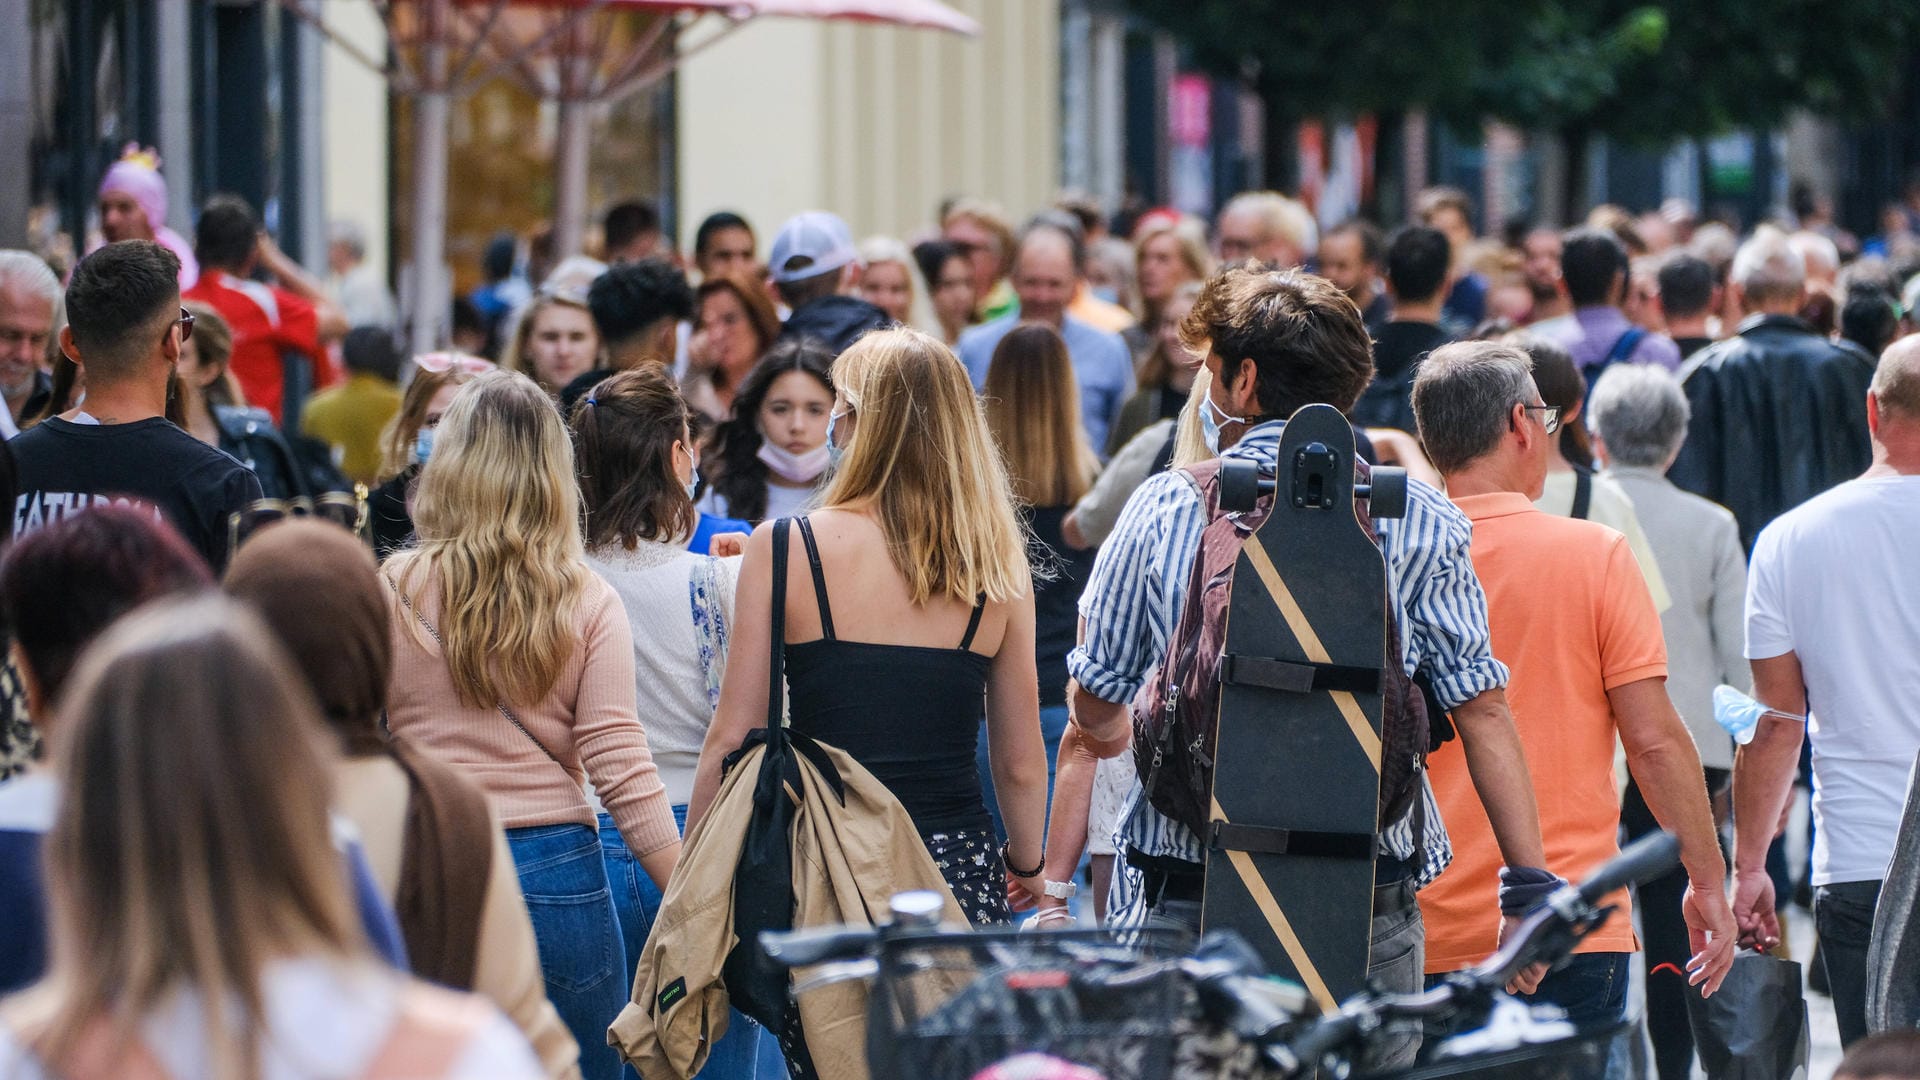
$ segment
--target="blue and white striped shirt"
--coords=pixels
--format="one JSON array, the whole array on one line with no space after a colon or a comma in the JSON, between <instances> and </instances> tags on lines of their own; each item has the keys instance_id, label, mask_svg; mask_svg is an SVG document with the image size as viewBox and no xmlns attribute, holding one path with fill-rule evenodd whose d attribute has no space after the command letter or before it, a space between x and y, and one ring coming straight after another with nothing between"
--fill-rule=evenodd
<instances>
[{"instance_id":1,"label":"blue and white striped shirt","mask_svg":"<svg viewBox=\"0 0 1920 1080\"><path fill-rule=\"evenodd\" d=\"M1130 702L1165 657L1207 518L1200 491L1183 473L1172 471L1151 477L1129 501L1099 555L1079 605L1086 624L1085 641L1067 658L1070 675L1088 692L1108 702ZM1426 668L1440 701L1449 709L1508 682L1508 669L1492 656L1485 595L1470 561L1471 522L1444 495L1419 481L1410 481L1406 516L1375 521L1387 563L1389 588L1402 629L1404 670ZM1118 840L1147 854L1204 862L1204 846L1189 830L1154 810L1137 785ZM1267 476L1275 472L1283 421L1271 421L1252 428L1223 458L1255 460ZM1427 825L1424 865L1415 886L1425 886L1451 862L1452 850L1429 788L1423 791ZM1408 861L1414 856L1411 813L1389 826L1380 839L1383 853ZM1116 892L1124 891L1123 874L1116 874Z\"/></svg>"}]
</instances>

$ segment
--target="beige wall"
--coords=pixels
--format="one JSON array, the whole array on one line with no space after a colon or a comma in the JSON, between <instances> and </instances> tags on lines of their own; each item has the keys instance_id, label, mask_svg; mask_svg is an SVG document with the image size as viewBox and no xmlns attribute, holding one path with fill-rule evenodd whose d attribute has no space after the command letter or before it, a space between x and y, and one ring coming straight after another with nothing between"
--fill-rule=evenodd
<instances>
[{"instance_id":1,"label":"beige wall","mask_svg":"<svg viewBox=\"0 0 1920 1080\"><path fill-rule=\"evenodd\" d=\"M764 251L782 220L802 210L821 208L841 213L859 238L877 232L908 238L931 227L939 200L954 194L979 195L1000 202L1016 222L1051 199L1059 183L1059 13L1057 0L947 0L982 23L984 34L972 39L935 31L773 18L758 20L682 64L678 88L679 207L683 243L690 247L693 229L713 209L738 210L756 225Z\"/></svg>"},{"instance_id":2,"label":"beige wall","mask_svg":"<svg viewBox=\"0 0 1920 1080\"><path fill-rule=\"evenodd\" d=\"M385 274L388 257L389 192L388 103L386 80L329 42L323 52L324 182L326 220L353 219L366 230L368 262ZM373 4L336 3L325 5L327 26L375 58L386 54L384 28Z\"/></svg>"}]
</instances>

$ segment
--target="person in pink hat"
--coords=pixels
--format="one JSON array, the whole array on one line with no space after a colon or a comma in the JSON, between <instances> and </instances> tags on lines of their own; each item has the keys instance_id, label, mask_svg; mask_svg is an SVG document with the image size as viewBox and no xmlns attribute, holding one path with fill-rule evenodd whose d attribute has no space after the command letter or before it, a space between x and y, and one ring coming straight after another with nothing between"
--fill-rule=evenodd
<instances>
[{"instance_id":1,"label":"person in pink hat","mask_svg":"<svg viewBox=\"0 0 1920 1080\"><path fill-rule=\"evenodd\" d=\"M167 190L165 181L159 172L160 160L155 150L128 143L121 159L108 169L101 183L98 196L101 232L105 243L136 239L153 241L172 251L180 260L179 285L182 290L191 288L199 278L199 268L190 242L166 226Z\"/></svg>"}]
</instances>

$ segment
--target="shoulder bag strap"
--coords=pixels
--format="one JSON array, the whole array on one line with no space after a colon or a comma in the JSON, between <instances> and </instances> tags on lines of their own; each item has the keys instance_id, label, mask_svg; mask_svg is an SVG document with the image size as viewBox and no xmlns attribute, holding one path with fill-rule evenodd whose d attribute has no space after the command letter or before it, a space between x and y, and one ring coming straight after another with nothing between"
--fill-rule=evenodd
<instances>
[{"instance_id":1,"label":"shoulder bag strap","mask_svg":"<svg viewBox=\"0 0 1920 1080\"><path fill-rule=\"evenodd\" d=\"M784 673L784 630L790 539L791 519L781 518L775 522L772 537L773 545L770 652L768 672L768 700L766 722L769 755L784 749L785 741L775 736L783 730L782 708Z\"/></svg>"},{"instance_id":2,"label":"shoulder bag strap","mask_svg":"<svg viewBox=\"0 0 1920 1080\"><path fill-rule=\"evenodd\" d=\"M496 701L496 709L503 716L547 757L568 774L569 782L573 782L572 773L541 741L527 730L504 702ZM425 615L413 606L408 596L398 588L397 583L384 572L382 576L403 605L419 622L445 654L445 643L434 626Z\"/></svg>"},{"instance_id":3,"label":"shoulder bag strap","mask_svg":"<svg viewBox=\"0 0 1920 1080\"><path fill-rule=\"evenodd\" d=\"M1579 520L1586 520L1589 515L1593 483L1592 472L1575 466L1575 489L1569 517Z\"/></svg>"}]
</instances>

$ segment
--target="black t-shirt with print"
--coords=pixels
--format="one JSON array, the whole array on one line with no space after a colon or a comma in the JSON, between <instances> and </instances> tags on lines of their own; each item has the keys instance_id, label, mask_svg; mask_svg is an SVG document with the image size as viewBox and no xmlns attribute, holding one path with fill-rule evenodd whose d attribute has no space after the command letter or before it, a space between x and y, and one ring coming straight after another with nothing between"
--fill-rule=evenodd
<instances>
[{"instance_id":1,"label":"black t-shirt with print","mask_svg":"<svg viewBox=\"0 0 1920 1080\"><path fill-rule=\"evenodd\" d=\"M163 418L156 417L124 424L87 425L51 418L13 438L8 444L16 461L18 491L12 511L15 536L24 535L98 502L131 502L155 508L219 572L228 560L231 517L263 496L255 474L228 454L205 444Z\"/></svg>"}]
</instances>

